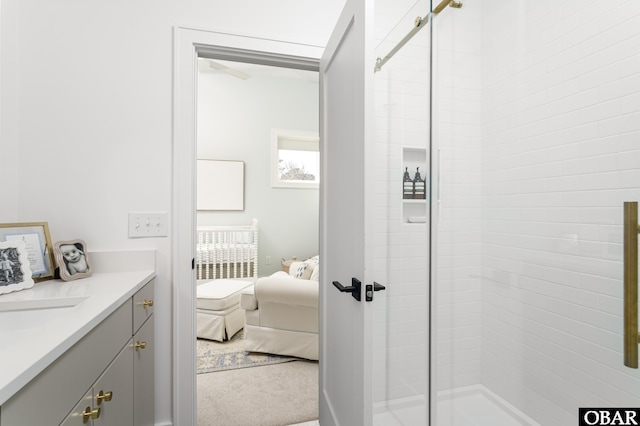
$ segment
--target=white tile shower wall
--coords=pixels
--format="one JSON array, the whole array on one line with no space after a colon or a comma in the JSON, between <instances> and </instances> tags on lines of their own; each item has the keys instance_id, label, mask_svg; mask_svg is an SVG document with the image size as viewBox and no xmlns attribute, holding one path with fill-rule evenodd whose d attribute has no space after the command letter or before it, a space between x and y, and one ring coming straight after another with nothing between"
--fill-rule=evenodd
<instances>
[{"instance_id":1,"label":"white tile shower wall","mask_svg":"<svg viewBox=\"0 0 640 426\"><path fill-rule=\"evenodd\" d=\"M411 398L423 401L426 408L428 388L428 324L429 310L428 287L428 236L426 224L403 224L402 211L402 148L406 146L427 148L429 136L429 107L428 32L423 31L401 50L375 77L376 151L376 250L375 275L388 289L375 295L374 378L374 399L376 403ZM392 38L387 41L392 47L396 41Z\"/></svg>"},{"instance_id":2,"label":"white tile shower wall","mask_svg":"<svg viewBox=\"0 0 640 426\"><path fill-rule=\"evenodd\" d=\"M482 383L543 425L577 424L578 406L640 406L640 373L622 366L622 202L640 199L640 1L603 1L491 0L483 2L482 23L482 228Z\"/></svg>"},{"instance_id":3,"label":"white tile shower wall","mask_svg":"<svg viewBox=\"0 0 640 426\"><path fill-rule=\"evenodd\" d=\"M467 0L462 9L446 9L434 19L434 110L433 117L434 135L433 146L439 157L435 163L439 166L433 195L439 199L434 228L436 244L434 305L436 312L434 323L433 352L435 356L434 371L437 391L481 383L481 243L481 130L480 15L481 1Z\"/></svg>"}]
</instances>

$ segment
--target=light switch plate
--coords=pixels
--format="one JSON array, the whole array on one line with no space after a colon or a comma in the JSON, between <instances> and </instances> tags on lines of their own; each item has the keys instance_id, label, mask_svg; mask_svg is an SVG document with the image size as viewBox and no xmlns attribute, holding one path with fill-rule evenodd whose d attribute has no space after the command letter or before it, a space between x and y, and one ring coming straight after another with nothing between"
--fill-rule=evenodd
<instances>
[{"instance_id":1,"label":"light switch plate","mask_svg":"<svg viewBox=\"0 0 640 426\"><path fill-rule=\"evenodd\" d=\"M131 212L129 215L129 220L128 224L129 230L129 238L168 237L168 212Z\"/></svg>"}]
</instances>

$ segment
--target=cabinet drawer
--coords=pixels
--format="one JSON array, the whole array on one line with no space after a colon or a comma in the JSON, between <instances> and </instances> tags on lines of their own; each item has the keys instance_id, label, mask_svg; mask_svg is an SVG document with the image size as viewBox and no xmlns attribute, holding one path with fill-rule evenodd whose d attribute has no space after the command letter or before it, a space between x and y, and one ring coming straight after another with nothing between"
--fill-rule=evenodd
<instances>
[{"instance_id":1,"label":"cabinet drawer","mask_svg":"<svg viewBox=\"0 0 640 426\"><path fill-rule=\"evenodd\" d=\"M134 344L138 344L138 346L144 342L144 348L139 348L135 350L133 367L134 373L134 382L135 420L134 422L135 426L154 426L154 353L154 317L152 316L143 325L133 338Z\"/></svg>"},{"instance_id":2,"label":"cabinet drawer","mask_svg":"<svg viewBox=\"0 0 640 426\"><path fill-rule=\"evenodd\" d=\"M133 365L133 361L134 349L131 339L103 374L93 386L93 409L100 408L100 416L94 420L94 426L134 426Z\"/></svg>"},{"instance_id":3,"label":"cabinet drawer","mask_svg":"<svg viewBox=\"0 0 640 426\"><path fill-rule=\"evenodd\" d=\"M154 281L152 280L137 292L133 297L133 325L132 334L136 333L142 324L146 321L148 317L152 315L154 310Z\"/></svg>"},{"instance_id":4,"label":"cabinet drawer","mask_svg":"<svg viewBox=\"0 0 640 426\"><path fill-rule=\"evenodd\" d=\"M69 408L75 406L93 383L131 338L130 327L132 320L132 304L130 299L114 312L37 376L3 405L1 415L2 426L13 426L59 424L69 412Z\"/></svg>"},{"instance_id":5,"label":"cabinet drawer","mask_svg":"<svg viewBox=\"0 0 640 426\"><path fill-rule=\"evenodd\" d=\"M72 410L68 415L62 422L59 426L84 426L91 425L91 417L84 414L87 412L91 413L92 409L92 389L90 389Z\"/></svg>"}]
</instances>

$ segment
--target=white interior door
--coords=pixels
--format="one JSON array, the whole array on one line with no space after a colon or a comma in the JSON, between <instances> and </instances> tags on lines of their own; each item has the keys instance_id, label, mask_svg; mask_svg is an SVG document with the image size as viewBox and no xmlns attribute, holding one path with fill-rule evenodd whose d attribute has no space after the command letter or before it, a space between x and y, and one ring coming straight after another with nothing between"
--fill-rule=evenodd
<instances>
[{"instance_id":1,"label":"white interior door","mask_svg":"<svg viewBox=\"0 0 640 426\"><path fill-rule=\"evenodd\" d=\"M373 70L368 52L367 21L370 7L362 0L348 2L321 60L321 150L323 168L320 194L321 216L320 225L321 281L320 404L320 420L322 425L345 425L352 426L372 424L372 388L371 383L372 361L372 303L366 302L365 289L376 278L371 276L371 254L367 242L372 236L370 219L367 208L371 201L368 176L371 172L370 121L371 112L370 92ZM339 291L333 282L339 282L345 287L351 287L353 277L362 282L361 301L357 301L351 293Z\"/></svg>"}]
</instances>

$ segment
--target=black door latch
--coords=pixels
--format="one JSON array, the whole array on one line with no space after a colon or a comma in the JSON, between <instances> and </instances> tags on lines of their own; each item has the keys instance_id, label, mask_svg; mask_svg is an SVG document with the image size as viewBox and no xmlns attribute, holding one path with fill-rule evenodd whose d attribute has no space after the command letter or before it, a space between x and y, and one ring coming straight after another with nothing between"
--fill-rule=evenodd
<instances>
[{"instance_id":1,"label":"black door latch","mask_svg":"<svg viewBox=\"0 0 640 426\"><path fill-rule=\"evenodd\" d=\"M333 285L341 292L347 292L352 294L352 297L358 301L361 301L361 296L362 288L361 281L356 278L352 278L352 285L347 287L343 286L339 281L333 281ZM377 291L385 290L387 288L385 286L375 282L365 286L365 300L369 302L373 301L373 293Z\"/></svg>"},{"instance_id":2,"label":"black door latch","mask_svg":"<svg viewBox=\"0 0 640 426\"><path fill-rule=\"evenodd\" d=\"M343 286L339 281L333 281L333 284L339 291L351 293L352 297L358 301L361 301L361 283L357 278L352 278L352 285L347 287Z\"/></svg>"},{"instance_id":3,"label":"black door latch","mask_svg":"<svg viewBox=\"0 0 640 426\"><path fill-rule=\"evenodd\" d=\"M369 284L370 285L366 285L365 298L366 301L369 302L373 301L373 292L376 291L386 290L386 287L378 283L374 282L373 285Z\"/></svg>"}]
</instances>

